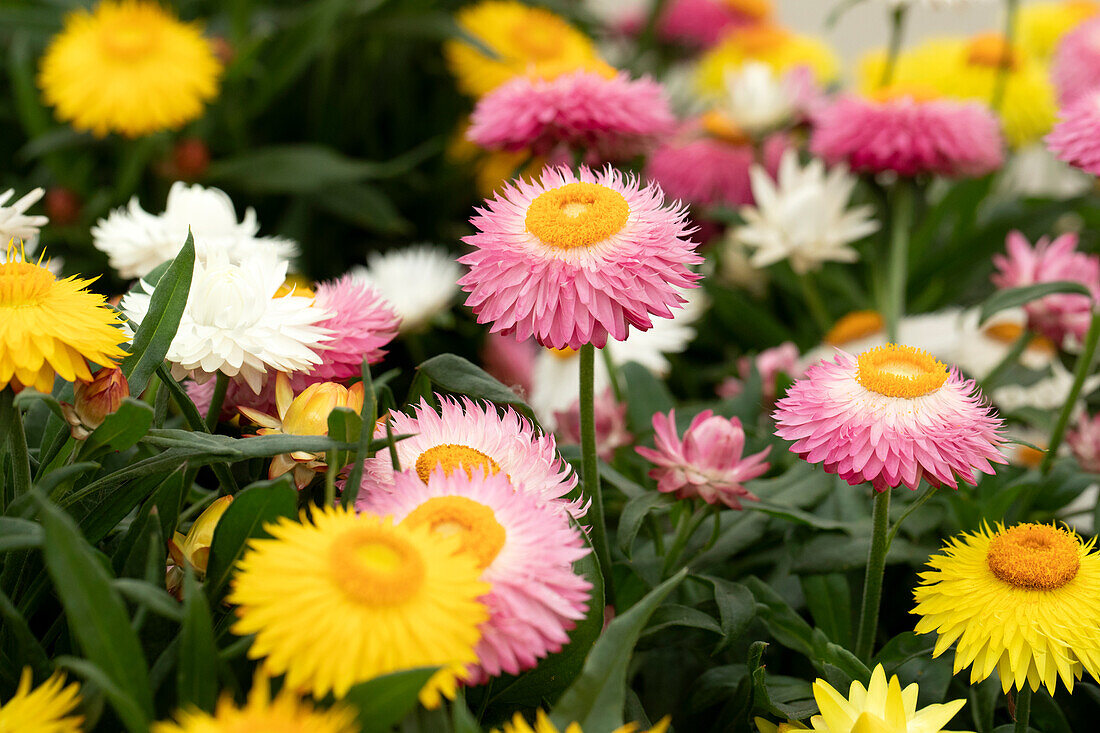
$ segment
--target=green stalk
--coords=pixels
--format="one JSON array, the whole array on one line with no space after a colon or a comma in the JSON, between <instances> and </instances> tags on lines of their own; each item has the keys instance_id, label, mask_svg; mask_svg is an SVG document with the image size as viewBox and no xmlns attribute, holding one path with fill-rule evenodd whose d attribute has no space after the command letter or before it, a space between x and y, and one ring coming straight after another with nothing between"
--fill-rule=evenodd
<instances>
[{"instance_id":1,"label":"green stalk","mask_svg":"<svg viewBox=\"0 0 1100 733\"><path fill-rule=\"evenodd\" d=\"M11 489L7 484L2 457L10 452L7 441L3 440L3 436L11 433L12 429L11 423L16 412L13 405L14 391L9 387L0 391L0 513L4 513L13 498Z\"/></svg>"},{"instance_id":2,"label":"green stalk","mask_svg":"<svg viewBox=\"0 0 1100 733\"><path fill-rule=\"evenodd\" d=\"M13 499L17 499L21 496L29 492L32 486L29 454L24 427L19 409L14 404L12 409L13 415L9 432L13 470Z\"/></svg>"},{"instance_id":3,"label":"green stalk","mask_svg":"<svg viewBox=\"0 0 1100 733\"><path fill-rule=\"evenodd\" d=\"M857 635L856 656L866 662L870 661L876 636L879 611L888 545L888 519L891 489L876 493L873 508L873 520L872 539L869 552L862 599L858 634Z\"/></svg>"},{"instance_id":4,"label":"green stalk","mask_svg":"<svg viewBox=\"0 0 1100 733\"><path fill-rule=\"evenodd\" d=\"M888 54L879 83L880 89L889 86L893 79L904 36L905 24L908 7L903 5L893 10L891 20L891 28L889 42Z\"/></svg>"},{"instance_id":5,"label":"green stalk","mask_svg":"<svg viewBox=\"0 0 1100 733\"><path fill-rule=\"evenodd\" d=\"M337 466L338 460L337 451L331 450L326 452L326 464L324 490L324 499L326 507L334 507L336 502L335 487L336 476L341 467Z\"/></svg>"},{"instance_id":6,"label":"green stalk","mask_svg":"<svg viewBox=\"0 0 1100 733\"><path fill-rule=\"evenodd\" d=\"M893 205L891 224L889 263L886 303L884 310L888 342L897 343L899 323L904 314L907 279L909 237L913 215L913 197L911 189L903 182L899 181L893 190Z\"/></svg>"},{"instance_id":7,"label":"green stalk","mask_svg":"<svg viewBox=\"0 0 1100 733\"><path fill-rule=\"evenodd\" d=\"M832 324L832 320L821 298L820 294L812 277L809 273L798 273L797 278L801 287L802 293L810 314L815 324L823 334L829 331Z\"/></svg>"},{"instance_id":8,"label":"green stalk","mask_svg":"<svg viewBox=\"0 0 1100 733\"><path fill-rule=\"evenodd\" d=\"M594 415L594 395L595 347L590 343L580 346L580 356L579 399L582 455L582 491L591 501L588 517L591 525L591 537L604 580L605 595L608 605L613 605L611 557L604 518L603 501L599 478Z\"/></svg>"},{"instance_id":9,"label":"green stalk","mask_svg":"<svg viewBox=\"0 0 1100 733\"><path fill-rule=\"evenodd\" d=\"M1015 703L1015 716L1014 733L1027 733L1029 729L1029 723L1032 691L1030 686L1025 682L1024 686L1017 692Z\"/></svg>"},{"instance_id":10,"label":"green stalk","mask_svg":"<svg viewBox=\"0 0 1100 733\"><path fill-rule=\"evenodd\" d=\"M205 421L208 431L213 432L217 426L220 416L226 395L229 381L229 377L223 371L217 371L216 378L215 388L211 398L211 403Z\"/></svg>"},{"instance_id":11,"label":"green stalk","mask_svg":"<svg viewBox=\"0 0 1100 733\"><path fill-rule=\"evenodd\" d=\"M1006 14L1006 22L1004 34L1006 45L1005 55L998 70L991 102L993 110L1000 111L1006 91L1011 61L1012 48L1015 38L1015 29L1018 10L1019 0L1005 0Z\"/></svg>"},{"instance_id":12,"label":"green stalk","mask_svg":"<svg viewBox=\"0 0 1100 733\"><path fill-rule=\"evenodd\" d=\"M345 484L345 488L341 498L342 506L346 508L355 504L361 485L364 461L373 456L370 446L378 416L378 405L369 364L365 357L361 364L361 376L364 389L364 400L360 415L362 422L361 431L353 464Z\"/></svg>"},{"instance_id":13,"label":"green stalk","mask_svg":"<svg viewBox=\"0 0 1100 733\"><path fill-rule=\"evenodd\" d=\"M1073 384L1050 438L1046 453L1040 464L1040 473L1045 476L1051 469L1064 435L1075 404L1080 396L1085 381L1091 369L1100 336L1100 310L1093 310L1090 327L1085 338L1084 347L1077 360Z\"/></svg>"},{"instance_id":14,"label":"green stalk","mask_svg":"<svg viewBox=\"0 0 1100 733\"><path fill-rule=\"evenodd\" d=\"M679 559L691 538L708 515L706 511L695 512L693 508L683 512L677 525L676 534L668 552L665 556L662 568L662 579L669 577L676 563Z\"/></svg>"},{"instance_id":15,"label":"green stalk","mask_svg":"<svg viewBox=\"0 0 1100 733\"><path fill-rule=\"evenodd\" d=\"M887 552L902 524L908 517L931 498L935 494L937 489L933 486L929 486L921 496L910 504L900 517L896 521L889 531L886 541Z\"/></svg>"}]
</instances>

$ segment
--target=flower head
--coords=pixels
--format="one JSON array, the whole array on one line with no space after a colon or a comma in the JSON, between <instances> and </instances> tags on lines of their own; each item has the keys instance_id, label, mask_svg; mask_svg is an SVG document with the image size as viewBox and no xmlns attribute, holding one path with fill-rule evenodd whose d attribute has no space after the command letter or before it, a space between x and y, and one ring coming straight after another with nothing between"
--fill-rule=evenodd
<instances>
[{"instance_id":1,"label":"flower head","mask_svg":"<svg viewBox=\"0 0 1100 733\"><path fill-rule=\"evenodd\" d=\"M442 411L437 413L425 400L413 408L413 415L390 412L390 426L393 434L412 436L394 443L399 465L406 470L414 470L425 483L438 465L448 473L459 471L471 476L475 473L504 473L515 490L535 495L543 502L556 502L576 487L577 477L557 454L554 436L540 434L531 423L510 408L505 408L502 413L491 403L481 406L467 398L438 397ZM362 489L356 506L367 506L369 492L393 490L396 474L389 455L380 454L366 461ZM579 517L584 513L579 504L556 503ZM385 430L377 430L376 437L385 437Z\"/></svg>"},{"instance_id":2,"label":"flower head","mask_svg":"<svg viewBox=\"0 0 1100 733\"><path fill-rule=\"evenodd\" d=\"M811 73L807 67L799 66L780 74L767 65L758 61L750 61L727 73L725 79L725 94L718 103L718 108L732 123L737 128L752 136L757 136L784 126L806 111L816 93Z\"/></svg>"},{"instance_id":3,"label":"flower head","mask_svg":"<svg viewBox=\"0 0 1100 733\"><path fill-rule=\"evenodd\" d=\"M984 528L949 540L943 552L932 556L914 593L917 604L912 612L921 617L916 626L916 633L939 633L933 654L938 657L955 644L954 673L972 665L970 682L975 685L997 670L1004 692L1029 685L1034 691L1044 684L1053 695L1059 678L1070 692L1084 670L1097 679L1100 669L1100 556L1093 550L1095 539L1084 543L1075 533L1052 525L1021 524L1010 527Z\"/></svg>"},{"instance_id":4,"label":"flower head","mask_svg":"<svg viewBox=\"0 0 1100 733\"><path fill-rule=\"evenodd\" d=\"M631 444L633 436L627 428L626 419L627 404L617 402L610 387L599 394L594 401L594 414L597 454L603 461L612 462L616 449ZM580 423L580 401L575 399L568 409L554 412L555 431L561 444L580 445L582 439Z\"/></svg>"},{"instance_id":5,"label":"flower head","mask_svg":"<svg viewBox=\"0 0 1100 733\"><path fill-rule=\"evenodd\" d=\"M873 173L891 171L903 176L930 175L977 177L998 169L1004 160L1003 144L997 118L979 103L947 100L923 100L903 91L902 95L878 101L844 95L817 113L811 145L813 152L830 164L844 162L854 171Z\"/></svg>"},{"instance_id":6,"label":"flower head","mask_svg":"<svg viewBox=\"0 0 1100 733\"><path fill-rule=\"evenodd\" d=\"M14 194L14 189L10 189L0 195L0 244L6 243L14 239L18 242L23 242L28 249L32 249L38 238L39 228L46 225L49 220L46 216L34 215L30 216L26 215L27 210L41 199L45 193L44 189L40 187L29 192L9 205L4 205Z\"/></svg>"},{"instance_id":7,"label":"flower head","mask_svg":"<svg viewBox=\"0 0 1100 733\"><path fill-rule=\"evenodd\" d=\"M103 297L87 290L91 281L72 277L60 280L44 265L25 260L25 253L9 244L6 260L0 264L0 365L0 390L9 386L17 390L30 386L41 392L51 393L55 375L67 381L89 381L93 378L85 360L113 368L116 360L126 354L119 346L127 341L121 321L108 307Z\"/></svg>"},{"instance_id":8,"label":"flower head","mask_svg":"<svg viewBox=\"0 0 1100 733\"><path fill-rule=\"evenodd\" d=\"M331 332L332 336L320 352L321 363L310 371L310 378L320 380L340 380L360 375L363 358L374 365L387 353L382 347L393 339L398 330L400 319L387 302L370 286L348 274L338 279L320 283L316 289L314 305L333 315L316 325Z\"/></svg>"},{"instance_id":9,"label":"flower head","mask_svg":"<svg viewBox=\"0 0 1100 733\"><path fill-rule=\"evenodd\" d=\"M64 676L56 672L45 682L32 690L32 672L30 667L24 667L15 694L0 706L0 731L24 731L28 733L80 733L84 718L78 715L72 715L80 703L79 684L73 683L66 686Z\"/></svg>"},{"instance_id":10,"label":"flower head","mask_svg":"<svg viewBox=\"0 0 1100 733\"><path fill-rule=\"evenodd\" d=\"M991 462L1006 463L1000 450L1002 421L982 401L975 384L927 353L911 347L888 344L854 356L838 348L832 361L822 361L810 368L775 405L776 435L795 442L790 449L809 463L822 463L825 471L839 476L853 485L868 481L879 491L903 485L915 490L923 477L930 485L956 488L959 479L973 486L975 469L992 475Z\"/></svg>"},{"instance_id":11,"label":"flower head","mask_svg":"<svg viewBox=\"0 0 1100 733\"><path fill-rule=\"evenodd\" d=\"M1081 24L1071 32L1067 34L1059 45L1052 64L1051 75L1057 90L1059 103L1064 107L1069 106L1086 94L1100 88L1100 18L1095 18Z\"/></svg>"},{"instance_id":12,"label":"flower head","mask_svg":"<svg viewBox=\"0 0 1100 733\"><path fill-rule=\"evenodd\" d=\"M121 369L115 368L102 368L89 382L79 381L74 383L74 405L62 403L61 407L67 421L70 425L72 436L78 440L84 440L103 423L107 416L117 411L125 398L130 396L128 383Z\"/></svg>"},{"instance_id":13,"label":"flower head","mask_svg":"<svg viewBox=\"0 0 1100 733\"><path fill-rule=\"evenodd\" d=\"M1066 442L1069 446L1075 459L1083 470L1093 473L1100 473L1100 414L1090 416L1082 412L1076 423L1066 434Z\"/></svg>"},{"instance_id":14,"label":"flower head","mask_svg":"<svg viewBox=\"0 0 1100 733\"><path fill-rule=\"evenodd\" d=\"M268 678L262 673L258 673L249 691L246 704L239 708L229 694L224 694L218 702L213 714L194 708L186 708L176 712L174 721L153 723L152 733L228 733L248 731L297 731L301 733L356 733L359 729L354 708L338 704L326 710L319 709L299 697L289 686L285 686L272 698Z\"/></svg>"},{"instance_id":15,"label":"flower head","mask_svg":"<svg viewBox=\"0 0 1100 733\"><path fill-rule=\"evenodd\" d=\"M481 627L482 638L477 648L478 664L465 672L465 679L475 685L505 673L513 675L534 667L543 656L560 650L569 639L568 633L585 614L591 590L590 582L575 574L571 565L590 551L569 518L532 494L515 490L505 474L474 472L469 475L436 467L426 483L413 471L395 474L391 491L368 493L358 508L379 515L391 516L405 526L427 529L437 536L456 536L464 551L474 554L482 571L481 579L491 585L490 593L482 598L491 615Z\"/></svg>"},{"instance_id":16,"label":"flower head","mask_svg":"<svg viewBox=\"0 0 1100 733\"><path fill-rule=\"evenodd\" d=\"M331 314L314 304L313 299L292 294L276 297L286 278L287 263L271 256L253 255L235 264L222 252L214 251L204 260L196 260L188 299L179 327L166 356L177 379L189 374L198 381L205 381L217 372L243 379L254 392L259 392L268 372L304 371L322 362L317 352L322 342L329 340L328 332L316 325ZM142 280L137 287L123 298L121 306L128 318L139 325L147 314L154 287Z\"/></svg>"},{"instance_id":17,"label":"flower head","mask_svg":"<svg viewBox=\"0 0 1100 733\"><path fill-rule=\"evenodd\" d=\"M671 0L659 19L657 29L662 39L694 47L711 47L732 29L770 22L774 13L771 0Z\"/></svg>"},{"instance_id":18,"label":"flower head","mask_svg":"<svg viewBox=\"0 0 1100 733\"><path fill-rule=\"evenodd\" d=\"M206 572L214 531L221 518L233 500L233 496L223 496L212 502L194 521L186 536L176 531L168 542L168 566L166 572L166 586L168 591L178 598L182 598L182 588L186 568L190 568L199 580L203 579Z\"/></svg>"},{"instance_id":19,"label":"flower head","mask_svg":"<svg viewBox=\"0 0 1100 733\"><path fill-rule=\"evenodd\" d=\"M482 97L473 111L467 138L487 149L530 150L539 155L547 154L560 146L586 151L598 161L628 158L646 150L657 138L670 132L676 123L660 84L648 77L632 81L624 71L610 77L592 71L578 70L547 79L518 76Z\"/></svg>"},{"instance_id":20,"label":"flower head","mask_svg":"<svg viewBox=\"0 0 1100 733\"><path fill-rule=\"evenodd\" d=\"M339 699L352 685L390 672L417 667L475 663L474 647L480 639L479 626L488 619L488 610L478 599L490 591L489 584L478 580L481 570L475 555L461 551L457 537L440 537L424 526L395 526L391 520L336 507L314 508L311 521L303 515L300 522L284 518L266 528L272 539L253 539L237 567L228 601L238 606L233 632L239 635L256 634L248 656L263 659L266 673L286 675L285 684L291 689L308 689L318 699L331 692Z\"/></svg>"},{"instance_id":21,"label":"flower head","mask_svg":"<svg viewBox=\"0 0 1100 733\"><path fill-rule=\"evenodd\" d=\"M463 272L452 255L443 247L423 244L382 253L375 252L369 253L366 267L359 266L350 270L353 276L371 286L392 308L400 318L399 332L404 333L424 330L433 317L447 309L459 290L457 282Z\"/></svg>"},{"instance_id":22,"label":"flower head","mask_svg":"<svg viewBox=\"0 0 1100 733\"><path fill-rule=\"evenodd\" d=\"M821 714L811 717L812 730L824 733L861 733L868 730L877 733L952 733L943 729L965 704L965 700L961 699L942 704L933 704L917 711L918 685L914 683L902 689L896 674L888 682L882 664L874 667L868 687L857 681L852 682L847 699L824 679L817 679L813 685L813 693Z\"/></svg>"},{"instance_id":23,"label":"flower head","mask_svg":"<svg viewBox=\"0 0 1100 733\"><path fill-rule=\"evenodd\" d=\"M1046 145L1057 158L1094 176L1100 175L1100 146L1097 142L1097 136L1100 132L1100 87L1084 94L1060 112L1059 121L1045 140Z\"/></svg>"},{"instance_id":24,"label":"flower head","mask_svg":"<svg viewBox=\"0 0 1100 733\"><path fill-rule=\"evenodd\" d=\"M156 215L146 212L134 196L126 207L116 209L105 219L100 219L92 229L94 247L107 254L109 264L124 278L142 278L162 263L173 259L185 243L189 232L193 234L197 259L204 260L215 251L225 254L231 262L237 263L254 254L272 254L283 259L292 258L297 252L297 245L290 240L256 236L260 228L254 210L249 207L239 223L232 200L222 190L176 181L170 189L164 212Z\"/></svg>"},{"instance_id":25,"label":"flower head","mask_svg":"<svg viewBox=\"0 0 1100 733\"><path fill-rule=\"evenodd\" d=\"M1028 3L1018 9L1016 20L1016 32L1021 46L1038 59L1049 61L1062 44L1066 36L1086 21L1100 13L1100 4L1094 0L1048 0Z\"/></svg>"},{"instance_id":26,"label":"flower head","mask_svg":"<svg viewBox=\"0 0 1100 733\"><path fill-rule=\"evenodd\" d=\"M658 490L662 492L676 492L680 498L700 497L709 505L719 501L733 509L741 509L741 498L756 500L755 496L744 487L743 483L764 474L770 466L764 459L770 450L770 446L761 452L743 457L745 434L739 419L717 416L710 410L704 410L694 418L681 439L677 434L674 409L667 414L657 413L652 417L656 450L641 446L634 449L642 456L656 465L648 474L658 481Z\"/></svg>"},{"instance_id":27,"label":"flower head","mask_svg":"<svg viewBox=\"0 0 1100 733\"><path fill-rule=\"evenodd\" d=\"M750 377L754 368L761 378L763 398L768 403L774 402L777 395L778 378L781 373L791 377L801 376L802 370L799 363L799 352L797 346L789 341L760 352L755 358L741 357L738 361L738 377L730 377L720 384L717 391L720 396L726 399L735 398L743 392L744 384Z\"/></svg>"},{"instance_id":28,"label":"flower head","mask_svg":"<svg viewBox=\"0 0 1100 733\"><path fill-rule=\"evenodd\" d=\"M205 104L217 95L221 65L197 24L181 22L159 3L146 0L100 0L93 11L75 10L66 16L63 30L52 39L42 58L38 80L46 103L55 107L57 116L79 130L88 130L99 137L115 131L131 138L162 130L176 129L201 115Z\"/></svg>"},{"instance_id":29,"label":"flower head","mask_svg":"<svg viewBox=\"0 0 1100 733\"><path fill-rule=\"evenodd\" d=\"M763 23L732 29L700 59L696 74L697 88L708 98L717 99L725 92L727 74L735 72L745 64L754 61L765 64L780 74L802 67L808 69L815 83L825 85L837 80L840 68L840 62L834 51L820 39L798 34L770 23Z\"/></svg>"},{"instance_id":30,"label":"flower head","mask_svg":"<svg viewBox=\"0 0 1100 733\"><path fill-rule=\"evenodd\" d=\"M584 733L578 723L572 723L562 732L557 728L544 711L540 709L536 714L536 721L533 727L528 723L521 713L516 713L510 722L504 722L502 730L494 729L491 733ZM629 723L616 729L610 733L664 733L669 729L670 718L666 716L655 725L647 731L641 731L637 723Z\"/></svg>"},{"instance_id":31,"label":"flower head","mask_svg":"<svg viewBox=\"0 0 1100 733\"><path fill-rule=\"evenodd\" d=\"M620 341L627 337L630 326L643 331L653 326L650 315L671 319L672 308L683 302L677 289L692 287L699 277L687 268L702 261L689 238L685 210L664 206L664 197L656 183L646 186L609 168L597 174L582 166L578 177L567 168L546 169L538 182L518 181L490 200L471 221L479 232L463 240L476 249L458 260L471 268L458 282L469 294L466 302L478 316L478 323L492 322L492 332L515 333L520 340L533 336L544 346L578 348L587 342L603 348L609 336Z\"/></svg>"},{"instance_id":32,"label":"flower head","mask_svg":"<svg viewBox=\"0 0 1100 733\"><path fill-rule=\"evenodd\" d=\"M1006 238L1006 255L994 255L993 262L997 270L991 279L998 288L1011 288L1039 283L1064 280L1081 283L1089 289L1091 295L1071 294L1054 294L1029 302L1025 307L1029 328L1047 337L1057 345L1061 345L1068 334L1082 340L1089 327L1093 302L1100 297L1100 257L1076 251L1078 239L1076 234L1063 234L1052 241L1045 237L1040 238L1033 249L1021 232L1013 231Z\"/></svg>"},{"instance_id":33,"label":"flower head","mask_svg":"<svg viewBox=\"0 0 1100 733\"><path fill-rule=\"evenodd\" d=\"M742 243L755 250L751 262L759 268L787 258L797 274L819 268L824 261L852 262L858 259L858 254L850 245L878 229L878 223L872 218L873 210L870 206L848 207L849 199L857 181L842 164L827 172L821 160L813 160L804 168L799 165L797 153L789 148L781 159L777 181L773 182L762 168L754 166L750 174L755 205L742 208L742 216L746 223L737 229L734 236Z\"/></svg>"}]
</instances>

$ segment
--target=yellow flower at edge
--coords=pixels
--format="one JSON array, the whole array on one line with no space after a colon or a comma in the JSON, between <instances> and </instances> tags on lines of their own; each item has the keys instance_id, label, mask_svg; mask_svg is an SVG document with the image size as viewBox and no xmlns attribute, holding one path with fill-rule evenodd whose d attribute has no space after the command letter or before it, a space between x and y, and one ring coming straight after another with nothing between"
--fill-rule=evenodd
<instances>
[{"instance_id":1,"label":"yellow flower at edge","mask_svg":"<svg viewBox=\"0 0 1100 733\"><path fill-rule=\"evenodd\" d=\"M454 40L444 43L443 53L461 91L475 97L480 97L516 75L527 74L537 78L549 79L571 71L585 69L601 73L608 77L614 76L615 70L599 58L593 41L559 16L545 9L532 7L515 0L485 0L462 9L454 16L459 26L494 52L497 58L490 57L468 41Z\"/></svg>"},{"instance_id":2,"label":"yellow flower at edge","mask_svg":"<svg viewBox=\"0 0 1100 733\"><path fill-rule=\"evenodd\" d=\"M86 289L92 281L72 277L60 280L43 264L24 261L25 254L9 243L6 262L0 263L0 389L11 387L17 391L29 386L43 393L51 392L56 375L67 381L92 381L92 375L85 360L111 368L126 352L119 346L127 341L119 318L107 306L103 297Z\"/></svg>"},{"instance_id":3,"label":"yellow flower at edge","mask_svg":"<svg viewBox=\"0 0 1100 733\"><path fill-rule=\"evenodd\" d=\"M754 722L759 733L789 733L792 731L809 730L805 726L796 721L789 721L777 724L760 717L755 717Z\"/></svg>"},{"instance_id":4,"label":"yellow flower at edge","mask_svg":"<svg viewBox=\"0 0 1100 733\"><path fill-rule=\"evenodd\" d=\"M80 733L83 717L70 715L80 703L78 683L64 685L64 676L59 673L54 674L44 683L32 690L32 675L30 667L24 667L15 695L0 706L0 731L7 731L27 733Z\"/></svg>"},{"instance_id":5,"label":"yellow flower at edge","mask_svg":"<svg viewBox=\"0 0 1100 733\"><path fill-rule=\"evenodd\" d=\"M764 63L781 74L801 66L809 68L818 84L828 84L839 79L840 63L834 51L823 41L813 37L797 34L785 28L769 24L760 24L731 30L723 40L702 56L696 72L696 84L701 94L709 98L714 98L724 93L726 74L736 70L749 60Z\"/></svg>"},{"instance_id":6,"label":"yellow flower at edge","mask_svg":"<svg viewBox=\"0 0 1100 733\"><path fill-rule=\"evenodd\" d=\"M1051 2L1035 2L1023 5L1017 12L1016 35L1022 48L1037 58L1047 60L1052 58L1063 36L1084 21L1100 13L1100 3L1092 0L1058 0Z\"/></svg>"},{"instance_id":7,"label":"yellow flower at edge","mask_svg":"<svg viewBox=\"0 0 1100 733\"><path fill-rule=\"evenodd\" d=\"M902 688L896 675L887 680L883 667L880 663L874 668L869 684L866 688L858 681L852 682L847 699L822 678L813 683L813 693L821 714L811 717L812 730L821 733L908 733L915 730L924 733L955 733L943 729L965 704L965 700L961 699L942 704L933 704L919 710L916 709L919 689L915 683Z\"/></svg>"},{"instance_id":8,"label":"yellow flower at edge","mask_svg":"<svg viewBox=\"0 0 1100 733\"><path fill-rule=\"evenodd\" d=\"M213 715L194 708L180 710L176 713L174 722L159 722L152 724L151 733L226 733L290 731L297 733L357 733L359 729L355 712L352 708L338 704L326 710L316 709L285 686L272 698L268 679L261 673L257 673L244 707L238 707L229 694L221 696Z\"/></svg>"},{"instance_id":9,"label":"yellow flower at edge","mask_svg":"<svg viewBox=\"0 0 1100 733\"><path fill-rule=\"evenodd\" d=\"M172 557L178 565L188 564L193 568L201 579L205 574L214 532L221 518L233 500L233 496L222 496L211 503L193 523L186 536L175 531L171 544L173 548Z\"/></svg>"},{"instance_id":10,"label":"yellow flower at edge","mask_svg":"<svg viewBox=\"0 0 1100 733\"><path fill-rule=\"evenodd\" d=\"M41 61L38 81L46 103L56 108L56 116L81 131L88 130L100 138L113 131L133 138L162 130L176 129L202 115L205 104L216 96L222 67L210 42L203 37L199 25L181 22L159 3L148 0L101 0L92 12L79 8L66 16L63 30L52 39Z\"/></svg>"},{"instance_id":11,"label":"yellow flower at edge","mask_svg":"<svg viewBox=\"0 0 1100 733\"><path fill-rule=\"evenodd\" d=\"M494 728L493 733L585 733L577 722L571 723L562 732L555 726L543 710L538 710L534 727L528 723L521 713L516 713L511 722L504 723L502 731ZM611 733L666 733L670 724L670 718L666 716L647 731L641 731L636 723L629 723L616 729Z\"/></svg>"}]
</instances>

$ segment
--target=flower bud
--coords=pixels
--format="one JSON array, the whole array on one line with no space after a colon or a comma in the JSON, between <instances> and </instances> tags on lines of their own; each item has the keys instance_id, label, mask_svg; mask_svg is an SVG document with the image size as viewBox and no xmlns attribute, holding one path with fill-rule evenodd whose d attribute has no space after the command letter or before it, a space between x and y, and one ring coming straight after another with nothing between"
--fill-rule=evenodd
<instances>
[{"instance_id":1,"label":"flower bud","mask_svg":"<svg viewBox=\"0 0 1100 733\"><path fill-rule=\"evenodd\" d=\"M186 138L177 142L172 152L172 163L176 173L180 179L192 181L200 179L204 176L209 166L211 157L209 149L205 142L197 138Z\"/></svg>"},{"instance_id":2,"label":"flower bud","mask_svg":"<svg viewBox=\"0 0 1100 733\"><path fill-rule=\"evenodd\" d=\"M118 410L124 398L130 395L128 382L119 368L105 368L98 371L90 382L77 381L74 385L74 405L63 404L63 410L70 425L73 437L81 441L102 424L107 416Z\"/></svg>"},{"instance_id":3,"label":"flower bud","mask_svg":"<svg viewBox=\"0 0 1100 733\"><path fill-rule=\"evenodd\" d=\"M65 226L77 223L81 214L82 204L80 196L71 189L63 187L52 187L45 192L45 207L50 220L54 225Z\"/></svg>"},{"instance_id":4,"label":"flower bud","mask_svg":"<svg viewBox=\"0 0 1100 733\"><path fill-rule=\"evenodd\" d=\"M178 565L190 565L200 578L205 575L211 545L215 528L232 501L233 496L224 496L217 499L206 508L193 523L186 536L176 532L169 546L170 554L173 562Z\"/></svg>"}]
</instances>

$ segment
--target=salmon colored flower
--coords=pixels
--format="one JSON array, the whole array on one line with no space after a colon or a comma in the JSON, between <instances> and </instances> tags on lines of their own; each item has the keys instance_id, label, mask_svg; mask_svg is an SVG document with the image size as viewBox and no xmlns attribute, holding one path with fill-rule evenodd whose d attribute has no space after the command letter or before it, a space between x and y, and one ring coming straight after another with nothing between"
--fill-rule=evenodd
<instances>
[{"instance_id":1,"label":"salmon colored flower","mask_svg":"<svg viewBox=\"0 0 1100 733\"><path fill-rule=\"evenodd\" d=\"M103 368L96 373L90 382L78 381L74 383L74 404L62 403L62 410L71 428L71 433L75 440L83 440L102 424L107 416L117 411L122 404L122 400L130 395L128 383L122 371L116 368Z\"/></svg>"}]
</instances>

